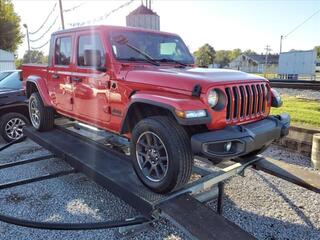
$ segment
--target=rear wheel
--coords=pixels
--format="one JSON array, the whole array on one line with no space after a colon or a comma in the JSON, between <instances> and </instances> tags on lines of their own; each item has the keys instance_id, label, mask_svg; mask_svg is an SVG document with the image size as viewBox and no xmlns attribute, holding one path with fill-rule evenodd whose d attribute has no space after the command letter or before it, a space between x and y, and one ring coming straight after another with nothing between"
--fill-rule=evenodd
<instances>
[{"instance_id":1,"label":"rear wheel","mask_svg":"<svg viewBox=\"0 0 320 240\"><path fill-rule=\"evenodd\" d=\"M193 164L193 155L191 151L190 142L189 138L184 129L173 120L164 116L158 116L156 117L152 117L141 120L133 129L131 143L131 154L135 171L142 182L148 187L154 191L160 193L166 193L180 188L186 184L191 176Z\"/></svg>"},{"instance_id":2,"label":"rear wheel","mask_svg":"<svg viewBox=\"0 0 320 240\"><path fill-rule=\"evenodd\" d=\"M52 129L54 125L54 112L52 108L44 106L44 105L40 96L38 92L32 93L29 99L29 113L32 125L38 130L40 131L44 131Z\"/></svg>"},{"instance_id":3,"label":"rear wheel","mask_svg":"<svg viewBox=\"0 0 320 240\"><path fill-rule=\"evenodd\" d=\"M29 121L27 117L20 113L15 112L11 112L6 114L1 117L0 122L0 131L1 135L6 142L9 142L20 139L23 137L23 129L25 125L29 124Z\"/></svg>"}]
</instances>

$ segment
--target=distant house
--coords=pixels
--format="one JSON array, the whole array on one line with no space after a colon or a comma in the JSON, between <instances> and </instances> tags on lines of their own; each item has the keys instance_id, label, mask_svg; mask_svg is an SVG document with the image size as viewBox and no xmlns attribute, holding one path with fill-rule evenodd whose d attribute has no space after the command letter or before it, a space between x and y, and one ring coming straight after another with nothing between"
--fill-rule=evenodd
<instances>
[{"instance_id":1,"label":"distant house","mask_svg":"<svg viewBox=\"0 0 320 240\"><path fill-rule=\"evenodd\" d=\"M14 54L7 51L3 50L0 49L0 71L11 70L12 70L16 69L15 63Z\"/></svg>"},{"instance_id":2,"label":"distant house","mask_svg":"<svg viewBox=\"0 0 320 240\"><path fill-rule=\"evenodd\" d=\"M246 72L253 73L262 73L265 71L266 65L266 55L260 54L255 54L251 55L241 54L235 59L229 63L229 68ZM267 72L270 73L276 73L278 69L279 59L279 55L275 54L276 55L269 54L267 60Z\"/></svg>"}]
</instances>

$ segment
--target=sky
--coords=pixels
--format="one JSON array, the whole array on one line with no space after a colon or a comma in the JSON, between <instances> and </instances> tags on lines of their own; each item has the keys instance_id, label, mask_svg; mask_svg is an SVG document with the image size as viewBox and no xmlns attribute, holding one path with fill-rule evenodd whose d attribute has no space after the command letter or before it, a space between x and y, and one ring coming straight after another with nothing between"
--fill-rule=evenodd
<instances>
[{"instance_id":1,"label":"sky","mask_svg":"<svg viewBox=\"0 0 320 240\"><path fill-rule=\"evenodd\" d=\"M264 48L269 44L272 53L278 53L280 46L280 37L289 33L313 14L319 12L295 31L283 39L283 51L288 51L292 49L301 50L308 50L320 44L320 11L320 0L303 0L299 1L295 0L249 0L245 1L237 0L152 0L152 8L160 17L160 30L179 34L184 40L192 53L207 42L217 50L228 50L239 48L243 50L251 49L259 53L265 52ZM73 24L93 19L104 15L128 1L120 0L89 0L85 1L73 0L62 0L64 10L79 6L75 10L64 13L66 28L71 28ZM12 0L16 12L21 18L21 25L27 23L30 32L36 31L42 24L58 0ZM54 25L54 21L59 15L59 9L58 5L42 29L37 34L30 34L30 40L42 39L31 43L31 47L39 47L49 40L51 32L61 28L60 17ZM125 26L125 16L127 15L141 4L141 0L136 0L129 5L112 14L96 24L116 25ZM27 48L27 41L25 37L24 43L18 48L18 56L22 57ZM47 55L48 45L40 49ZM52 24L52 28L46 33Z\"/></svg>"}]
</instances>

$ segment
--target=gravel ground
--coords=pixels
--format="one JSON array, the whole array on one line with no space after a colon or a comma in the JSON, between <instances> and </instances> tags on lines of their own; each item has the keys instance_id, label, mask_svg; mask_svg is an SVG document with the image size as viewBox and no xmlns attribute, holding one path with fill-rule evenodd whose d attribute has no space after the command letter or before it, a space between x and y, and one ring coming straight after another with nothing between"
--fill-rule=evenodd
<instances>
[{"instance_id":1,"label":"gravel ground","mask_svg":"<svg viewBox=\"0 0 320 240\"><path fill-rule=\"evenodd\" d=\"M288 96L296 97L313 100L319 100L320 102L320 91L310 90L297 89L283 88L275 88L281 95Z\"/></svg>"},{"instance_id":2,"label":"gravel ground","mask_svg":"<svg viewBox=\"0 0 320 240\"><path fill-rule=\"evenodd\" d=\"M320 195L263 173L250 170L246 170L246 177L235 177L227 182L224 209L224 216L251 233L259 239L320 239ZM32 220L71 222L87 222L128 218L139 214L124 202L90 180L80 173L4 190L0 195L0 212ZM0 222L0 239L17 240L34 239L116 239L117 230L71 231L52 231L24 228ZM0 183L6 182L70 168L68 164L60 159L52 159L0 171ZM28 140L0 153L0 164L26 158L48 154L48 152L32 142ZM189 239L182 232L170 222L164 219L154 223L153 228L130 239ZM275 146L273 146L266 151L265 155L298 165L304 168L309 168L310 159L295 153L291 153ZM214 209L217 202L212 201L207 204Z\"/></svg>"}]
</instances>

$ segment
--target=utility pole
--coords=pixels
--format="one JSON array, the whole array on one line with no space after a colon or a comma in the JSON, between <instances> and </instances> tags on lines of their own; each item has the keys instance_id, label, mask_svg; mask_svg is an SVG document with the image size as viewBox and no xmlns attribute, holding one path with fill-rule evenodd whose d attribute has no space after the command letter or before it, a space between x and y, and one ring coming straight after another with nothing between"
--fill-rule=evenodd
<instances>
[{"instance_id":1,"label":"utility pole","mask_svg":"<svg viewBox=\"0 0 320 240\"><path fill-rule=\"evenodd\" d=\"M59 0L59 4L60 10L61 22L62 28L64 31L65 27L64 20L63 9L62 4L62 0Z\"/></svg>"},{"instance_id":2,"label":"utility pole","mask_svg":"<svg viewBox=\"0 0 320 240\"><path fill-rule=\"evenodd\" d=\"M267 71L268 57L269 54L272 49L271 49L269 45L265 45L267 46L263 49L266 50L265 64L264 71L264 77L266 77Z\"/></svg>"},{"instance_id":3,"label":"utility pole","mask_svg":"<svg viewBox=\"0 0 320 240\"><path fill-rule=\"evenodd\" d=\"M29 33L27 24L23 24L23 27L26 28L27 36L28 50L29 59L29 63L31 63L31 53L30 44Z\"/></svg>"},{"instance_id":4,"label":"utility pole","mask_svg":"<svg viewBox=\"0 0 320 240\"><path fill-rule=\"evenodd\" d=\"M280 53L282 53L282 47L283 35L281 35L280 42Z\"/></svg>"}]
</instances>

